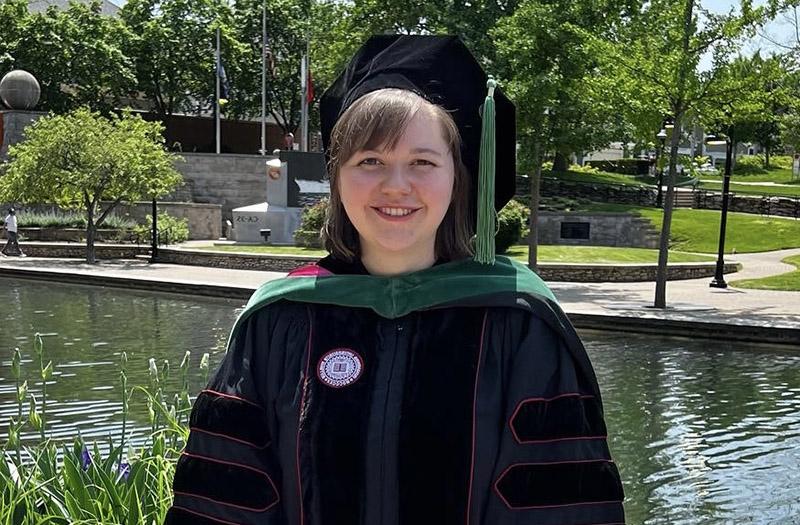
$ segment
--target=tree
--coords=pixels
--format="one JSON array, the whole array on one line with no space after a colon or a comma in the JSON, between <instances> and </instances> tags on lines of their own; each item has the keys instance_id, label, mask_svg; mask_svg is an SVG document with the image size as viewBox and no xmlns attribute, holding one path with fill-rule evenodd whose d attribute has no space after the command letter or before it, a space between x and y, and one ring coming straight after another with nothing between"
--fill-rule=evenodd
<instances>
[{"instance_id":1,"label":"tree","mask_svg":"<svg viewBox=\"0 0 800 525\"><path fill-rule=\"evenodd\" d=\"M161 124L148 122L129 114L108 118L84 108L62 115L50 115L39 119L26 129L26 140L9 148L9 160L4 174L0 179L0 200L7 202L34 203L53 203L64 209L82 210L86 216L87 262L95 263L94 239L97 229L120 202L128 202L165 195L178 186L182 179L172 164L177 158L164 150Z\"/></svg>"},{"instance_id":2,"label":"tree","mask_svg":"<svg viewBox=\"0 0 800 525\"><path fill-rule=\"evenodd\" d=\"M543 156L551 147L562 160L573 151L590 149L610 142L620 129L615 113L602 96L602 84L595 79L597 59L594 49L586 45L588 32L603 34L613 27L616 19L607 13L625 13L628 9L624 3L611 0L596 3L553 0L546 2L523 0L511 16L501 19L491 34L496 40L498 67L507 81L501 83L516 104L519 141L522 147L520 158L532 174L530 207L529 266L535 270L537 263L537 228L541 166Z\"/></svg>"},{"instance_id":3,"label":"tree","mask_svg":"<svg viewBox=\"0 0 800 525\"><path fill-rule=\"evenodd\" d=\"M107 113L118 105L120 98L130 92L135 82L132 65L121 49L126 30L119 20L101 14L100 2L96 0L89 4L71 2L64 11L51 6L45 13L29 14L26 0L10 0L0 5L0 73L15 68L27 70L37 78L42 90L39 109L61 112L84 106Z\"/></svg>"},{"instance_id":4,"label":"tree","mask_svg":"<svg viewBox=\"0 0 800 525\"><path fill-rule=\"evenodd\" d=\"M754 34L755 29L775 15L775 6L770 4L753 9L748 0L743 0L737 11L732 8L727 14L714 14L697 6L697 0L652 0L632 14L624 29L608 38L594 38L593 42L601 51L598 55L605 58L605 69L616 73L619 100L638 100L637 106L649 108L645 115L663 114L674 118L674 127L670 141L669 170L660 241L654 307L666 308L666 281L669 240L674 198L678 149L687 114L696 109L705 100L729 100L739 93L731 91L731 85L724 82L718 82L720 73L746 37ZM708 53L711 57L712 67L707 71L699 71L700 59ZM654 126L650 136L656 135L658 127Z\"/></svg>"},{"instance_id":5,"label":"tree","mask_svg":"<svg viewBox=\"0 0 800 525\"><path fill-rule=\"evenodd\" d=\"M137 90L153 103L153 109L163 120L177 112L195 113L199 114L214 107L215 91L215 66L216 28L220 26L224 63L230 66L229 61L239 48L231 24L232 12L226 4L209 0L129 0L121 10L119 15L130 32L126 47L135 67L137 81Z\"/></svg>"}]
</instances>

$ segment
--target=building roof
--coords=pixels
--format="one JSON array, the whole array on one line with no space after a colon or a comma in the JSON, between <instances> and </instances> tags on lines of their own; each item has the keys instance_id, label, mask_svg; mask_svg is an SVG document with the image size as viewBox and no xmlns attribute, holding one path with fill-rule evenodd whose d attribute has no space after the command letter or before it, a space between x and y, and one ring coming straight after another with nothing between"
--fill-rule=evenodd
<instances>
[{"instance_id":1,"label":"building roof","mask_svg":"<svg viewBox=\"0 0 800 525\"><path fill-rule=\"evenodd\" d=\"M29 11L32 13L40 13L46 11L49 7L54 6L60 9L66 9L68 6L69 0L29 0L28 5ZM120 7L108 0L101 0L101 13L104 15L113 16L117 16L120 9ZM84 3L89 3L91 0L75 0Z\"/></svg>"}]
</instances>

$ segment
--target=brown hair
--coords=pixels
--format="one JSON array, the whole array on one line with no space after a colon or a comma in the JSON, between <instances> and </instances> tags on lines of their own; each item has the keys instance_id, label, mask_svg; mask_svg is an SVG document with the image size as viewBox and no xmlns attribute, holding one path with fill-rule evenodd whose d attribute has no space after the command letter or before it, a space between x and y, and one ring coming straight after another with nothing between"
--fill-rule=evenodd
<instances>
[{"instance_id":1,"label":"brown hair","mask_svg":"<svg viewBox=\"0 0 800 525\"><path fill-rule=\"evenodd\" d=\"M453 157L455 174L452 201L436 233L435 256L438 260L451 261L470 256L472 252L470 241L472 233L469 221L469 175L461 158L461 138L457 127L451 116L441 107L428 102L415 93L403 89L387 88L368 93L349 106L335 124L330 137L328 172L330 176L330 196L322 238L325 249L335 257L347 261L360 257L360 246L358 233L347 216L339 194L338 179L341 166L355 154L362 150L392 149L396 146L408 124L419 111L427 111L441 123L443 135Z\"/></svg>"}]
</instances>

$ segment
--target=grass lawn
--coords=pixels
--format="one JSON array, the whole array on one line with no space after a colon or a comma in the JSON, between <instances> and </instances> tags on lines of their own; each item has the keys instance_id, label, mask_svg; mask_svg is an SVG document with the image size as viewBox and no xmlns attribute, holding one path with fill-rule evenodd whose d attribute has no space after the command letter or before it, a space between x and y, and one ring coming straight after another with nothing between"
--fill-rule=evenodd
<instances>
[{"instance_id":1,"label":"grass lawn","mask_svg":"<svg viewBox=\"0 0 800 525\"><path fill-rule=\"evenodd\" d=\"M792 172L791 168L784 168L774 167L763 173L744 174L732 172L731 182L772 182L784 184L798 183L798 181L792 181ZM705 173L699 178L708 180L715 179L722 180L723 176L722 173L716 175L712 173Z\"/></svg>"},{"instance_id":2,"label":"grass lawn","mask_svg":"<svg viewBox=\"0 0 800 525\"><path fill-rule=\"evenodd\" d=\"M539 246L539 261L546 262L588 263L594 262L601 263L657 263L657 251L648 249L605 247L575 246ZM199 248L205 250L232 252L240 252L260 254L286 254L297 255L326 256L326 251L299 247L283 246L248 245L238 246L212 246ZM689 262L712 261L714 257L673 252L670 256L670 262ZM528 252L528 246L513 246L505 255L527 262Z\"/></svg>"},{"instance_id":3,"label":"grass lawn","mask_svg":"<svg viewBox=\"0 0 800 525\"><path fill-rule=\"evenodd\" d=\"M732 282L731 286L742 288L791 291L800 291L800 256L791 256L782 261L786 263L792 264L798 269L787 273L760 279L742 280Z\"/></svg>"},{"instance_id":4,"label":"grass lawn","mask_svg":"<svg viewBox=\"0 0 800 525\"><path fill-rule=\"evenodd\" d=\"M734 249L740 253L758 252L800 247L800 220L776 218L768 218L757 215L740 213L728 213L726 240L726 252L731 253ZM720 219L720 212L716 210L700 210L680 208L674 210L671 228L671 249L687 252L717 253ZM628 211L635 212L649 219L656 229L660 231L664 211L657 208L652 208L609 204L593 204L583 208L592 211Z\"/></svg>"},{"instance_id":5,"label":"grass lawn","mask_svg":"<svg viewBox=\"0 0 800 525\"><path fill-rule=\"evenodd\" d=\"M538 260L542 262L563 263L601 263L612 264L641 263L645 264L658 262L658 251L654 249L615 247L543 245L538 247ZM714 257L677 252L672 251L669 258L669 262L696 262L713 261ZM523 262L527 262L528 254L528 245L515 245L510 248L505 255L512 257Z\"/></svg>"},{"instance_id":6,"label":"grass lawn","mask_svg":"<svg viewBox=\"0 0 800 525\"><path fill-rule=\"evenodd\" d=\"M302 255L323 257L328 254L325 250L293 246L250 245L222 245L218 246L207 246L199 247L196 249L213 251L232 252L262 254L295 255Z\"/></svg>"},{"instance_id":7,"label":"grass lawn","mask_svg":"<svg viewBox=\"0 0 800 525\"><path fill-rule=\"evenodd\" d=\"M633 176L607 172L589 173L573 171L561 172L542 171L542 177L558 178L565 181L587 183L618 184L623 185L644 186L649 184L637 179Z\"/></svg>"},{"instance_id":8,"label":"grass lawn","mask_svg":"<svg viewBox=\"0 0 800 525\"><path fill-rule=\"evenodd\" d=\"M733 180L737 177L732 177L730 185L730 191L735 193L744 194L771 195L800 196L800 183L790 186L757 185L743 184L738 184ZM700 182L699 187L703 189L721 191L723 186L722 183L710 182Z\"/></svg>"}]
</instances>

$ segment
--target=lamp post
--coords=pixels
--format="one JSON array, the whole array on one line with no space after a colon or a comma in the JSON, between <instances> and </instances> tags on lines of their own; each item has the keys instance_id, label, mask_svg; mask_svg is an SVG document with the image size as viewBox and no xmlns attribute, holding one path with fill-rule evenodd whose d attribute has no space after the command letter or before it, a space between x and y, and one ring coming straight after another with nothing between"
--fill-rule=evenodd
<instances>
[{"instance_id":1,"label":"lamp post","mask_svg":"<svg viewBox=\"0 0 800 525\"><path fill-rule=\"evenodd\" d=\"M666 129L662 128L656 136L659 140L660 144L660 148L656 152L656 167L658 174L658 185L656 203L656 207L662 207L663 194L663 167L660 167L659 162L659 151L663 156L663 152L667 136Z\"/></svg>"},{"instance_id":2,"label":"lamp post","mask_svg":"<svg viewBox=\"0 0 800 525\"><path fill-rule=\"evenodd\" d=\"M716 137L709 137L705 140L707 145L720 145L725 144L726 148L726 154L723 184L720 226L718 254L716 265L715 275L709 286L716 288L727 288L727 284L724 278L724 252L726 229L730 181L732 166L732 156L734 144L734 130L731 124L725 137L719 137L725 140L720 140Z\"/></svg>"}]
</instances>

